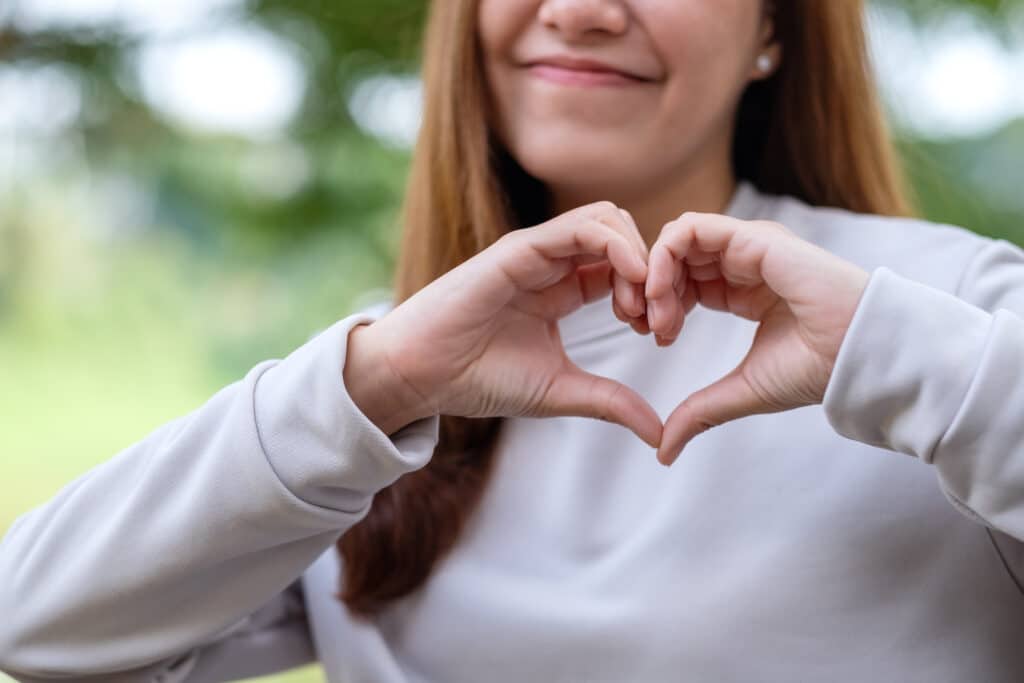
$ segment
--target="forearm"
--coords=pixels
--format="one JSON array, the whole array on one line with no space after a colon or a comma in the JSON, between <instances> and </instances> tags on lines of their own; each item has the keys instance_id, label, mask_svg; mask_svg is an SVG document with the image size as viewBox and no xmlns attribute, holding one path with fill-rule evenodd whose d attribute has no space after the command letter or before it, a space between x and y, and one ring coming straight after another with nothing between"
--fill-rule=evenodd
<instances>
[{"instance_id":1,"label":"forearm","mask_svg":"<svg viewBox=\"0 0 1024 683\"><path fill-rule=\"evenodd\" d=\"M0 667L30 674L42 672L75 676L136 668L183 653L209 641L283 591L348 528L364 517L376 492L429 460L437 437L436 423L422 422L390 438L374 427L351 401L338 374L345 361L345 338L356 317L343 320L281 361L261 362L240 381L223 389L193 413L168 424L64 488L52 501L17 520L0 547Z\"/></svg>"},{"instance_id":2,"label":"forearm","mask_svg":"<svg viewBox=\"0 0 1024 683\"><path fill-rule=\"evenodd\" d=\"M1024 421L1020 418L1024 398L1024 317L1007 309L991 313L952 295L886 272L877 272L844 343L824 400L825 413L839 433L865 443L907 453L934 465L944 492L967 514L1020 539L1024 539Z\"/></svg>"}]
</instances>

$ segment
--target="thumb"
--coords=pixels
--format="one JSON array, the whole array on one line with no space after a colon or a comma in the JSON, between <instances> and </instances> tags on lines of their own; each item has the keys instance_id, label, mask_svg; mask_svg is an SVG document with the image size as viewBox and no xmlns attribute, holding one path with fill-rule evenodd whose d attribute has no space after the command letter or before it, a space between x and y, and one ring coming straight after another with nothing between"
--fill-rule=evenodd
<instances>
[{"instance_id":1,"label":"thumb","mask_svg":"<svg viewBox=\"0 0 1024 683\"><path fill-rule=\"evenodd\" d=\"M771 411L742 375L741 370L738 366L727 375L710 385L690 395L673 411L666 421L662 441L657 454L658 461L667 466L672 464L689 441L703 432L727 422L751 415Z\"/></svg>"},{"instance_id":2,"label":"thumb","mask_svg":"<svg viewBox=\"0 0 1024 683\"><path fill-rule=\"evenodd\" d=\"M573 366L556 378L549 390L541 409L546 416L574 416L594 418L616 423L629 429L653 448L658 448L662 434L662 423L654 409L638 394L628 387L613 380L586 372L577 367Z\"/></svg>"}]
</instances>

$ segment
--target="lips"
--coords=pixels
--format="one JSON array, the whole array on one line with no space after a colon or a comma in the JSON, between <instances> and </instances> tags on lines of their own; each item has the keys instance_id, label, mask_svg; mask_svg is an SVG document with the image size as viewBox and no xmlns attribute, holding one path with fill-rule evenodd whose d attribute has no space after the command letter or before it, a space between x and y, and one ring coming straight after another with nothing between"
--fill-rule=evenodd
<instances>
[{"instance_id":1,"label":"lips","mask_svg":"<svg viewBox=\"0 0 1024 683\"><path fill-rule=\"evenodd\" d=\"M528 61L525 65L533 75L546 80L569 85L626 85L648 82L654 80L636 71L593 59L556 55Z\"/></svg>"}]
</instances>

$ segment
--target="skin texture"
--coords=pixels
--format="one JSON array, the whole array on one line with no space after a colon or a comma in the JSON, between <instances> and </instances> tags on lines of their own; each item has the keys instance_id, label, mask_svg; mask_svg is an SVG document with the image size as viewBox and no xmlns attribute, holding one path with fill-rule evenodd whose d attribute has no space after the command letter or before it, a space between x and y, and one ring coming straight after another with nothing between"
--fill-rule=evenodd
<instances>
[{"instance_id":1,"label":"skin texture","mask_svg":"<svg viewBox=\"0 0 1024 683\"><path fill-rule=\"evenodd\" d=\"M772 37L771 17L759 0L480 0L478 30L500 138L523 167L546 184L554 200L556 217L541 225L513 233L435 281L375 323L352 330L343 377L351 395L371 420L389 434L418 418L439 414L479 417L575 415L609 420L629 428L655 449L660 462L669 465L692 438L714 426L752 414L782 411L822 401L841 344L869 277L865 271L801 239L779 224L719 216L736 187L731 168L731 134L739 97L751 80L771 75L757 66L758 55L767 54L776 66L783 57ZM640 334L653 333L658 345L671 345L680 335L687 313L698 304L761 322L750 351L738 367L721 380L682 400L664 423L642 397L616 382L584 373L567 359L558 334L557 319L607 294L616 317ZM610 70L579 59L597 60Z\"/></svg>"},{"instance_id":2,"label":"skin texture","mask_svg":"<svg viewBox=\"0 0 1024 683\"><path fill-rule=\"evenodd\" d=\"M686 398L667 419L657 459L669 466L693 437L717 425L752 414L778 412L821 402L847 330L869 278L868 272L794 235L781 224L762 221L744 221L721 215L687 213L666 226L651 251L645 295L649 302L648 319L653 330L669 345L679 336L687 313L696 304L760 322L749 352L737 367L720 380Z\"/></svg>"},{"instance_id":3,"label":"skin texture","mask_svg":"<svg viewBox=\"0 0 1024 683\"><path fill-rule=\"evenodd\" d=\"M631 211L650 245L660 227L686 208L705 211L722 211L735 185L730 162L732 129L740 97L750 80L768 75L756 70L757 55L767 53L778 63L779 46L771 42L772 20L762 12L761 0L548 0L480 0L478 30L488 80L498 114L497 130L506 147L527 171L546 183L555 198L555 213L587 202L609 200ZM527 65L554 54L594 59L644 78L626 86L590 87L559 85L536 75Z\"/></svg>"},{"instance_id":4,"label":"skin texture","mask_svg":"<svg viewBox=\"0 0 1024 683\"><path fill-rule=\"evenodd\" d=\"M577 415L609 420L631 429L654 448L660 443L662 426L656 413L643 398L624 385L583 372L566 357L556 322L585 304L609 294L613 270L626 282L642 286L647 279L646 250L630 217L610 203L604 202L578 208L541 225L509 233L493 245L424 288L374 324L350 332L349 354L345 369L345 383L358 406L387 434L420 417L441 414L475 417ZM641 297L634 296L626 305L637 311ZM356 372L353 367L374 368L371 372ZM366 382L383 379L384 385Z\"/></svg>"}]
</instances>

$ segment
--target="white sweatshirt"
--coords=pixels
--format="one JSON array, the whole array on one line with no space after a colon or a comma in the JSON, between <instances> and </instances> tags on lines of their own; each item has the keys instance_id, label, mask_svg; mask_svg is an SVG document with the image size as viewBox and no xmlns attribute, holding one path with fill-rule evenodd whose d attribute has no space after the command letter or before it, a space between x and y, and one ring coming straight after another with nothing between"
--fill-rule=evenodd
<instances>
[{"instance_id":1,"label":"white sweatshirt","mask_svg":"<svg viewBox=\"0 0 1024 683\"><path fill-rule=\"evenodd\" d=\"M620 426L579 418L509 420L501 436L493 480L463 537L424 586L371 621L356 621L335 598L339 570L334 541L367 513L374 492L427 463L437 436L437 418L421 419L388 439L355 407L341 382L348 330L381 313L367 310L344 318L282 360L265 360L194 412L167 424L70 484L46 504L20 517L0 545L0 668L25 681L200 683L258 675L320 659L330 683L773 681L1019 682L1024 679L1024 542L1024 286L1024 251L956 228L808 207L792 199L766 196L742 183L728 210L735 217L772 219L872 273L821 406L744 419L701 434L667 470L641 441ZM755 324L726 314L696 308L676 344L663 350L617 321L605 299L586 306L560 323L568 353L583 368L629 383L665 417L685 396L732 369L748 350Z\"/></svg>"}]
</instances>

